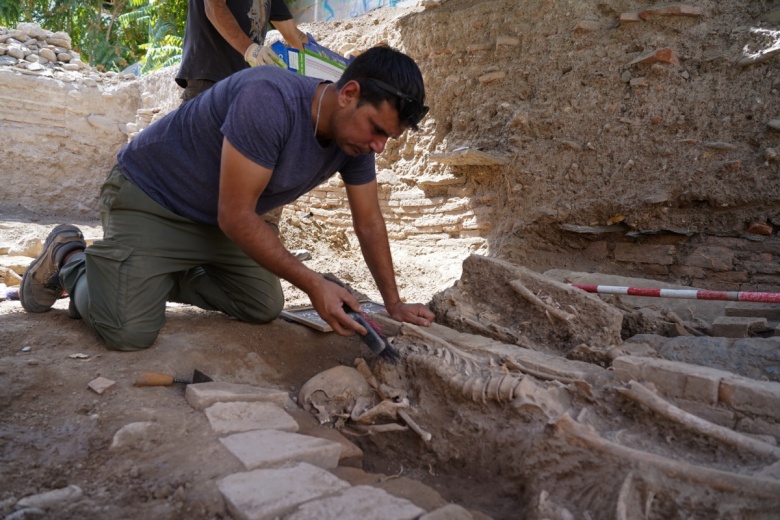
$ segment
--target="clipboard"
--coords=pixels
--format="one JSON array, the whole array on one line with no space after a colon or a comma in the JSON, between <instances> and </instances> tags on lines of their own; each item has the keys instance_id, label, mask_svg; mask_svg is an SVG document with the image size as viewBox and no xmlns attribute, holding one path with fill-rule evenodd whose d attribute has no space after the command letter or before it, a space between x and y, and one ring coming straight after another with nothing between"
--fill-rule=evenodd
<instances>
[{"instance_id":1,"label":"clipboard","mask_svg":"<svg viewBox=\"0 0 780 520\"><path fill-rule=\"evenodd\" d=\"M323 332L331 332L332 329L328 323L320 317L316 310L311 306L302 307L286 309L281 312L280 317L289 321L303 324L313 329ZM369 315L386 311L385 307L381 304L370 300L359 300L363 312Z\"/></svg>"}]
</instances>

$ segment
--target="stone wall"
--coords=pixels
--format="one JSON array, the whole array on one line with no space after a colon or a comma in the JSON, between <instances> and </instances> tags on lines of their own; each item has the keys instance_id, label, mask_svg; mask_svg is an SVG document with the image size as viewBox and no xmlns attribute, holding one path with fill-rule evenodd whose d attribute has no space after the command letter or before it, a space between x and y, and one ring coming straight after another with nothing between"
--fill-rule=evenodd
<instances>
[{"instance_id":1,"label":"stone wall","mask_svg":"<svg viewBox=\"0 0 780 520\"><path fill-rule=\"evenodd\" d=\"M720 237L701 234L693 236L662 235L630 241L613 241L606 237L590 241L580 249L581 255L573 255L568 267L599 272L645 277L707 289L733 291L777 291L780 271L776 258L780 253L780 240L775 236L733 237Z\"/></svg>"},{"instance_id":2,"label":"stone wall","mask_svg":"<svg viewBox=\"0 0 780 520\"><path fill-rule=\"evenodd\" d=\"M100 73L86 66L69 47L70 39L61 33L51 33L31 24L22 24L15 30L0 28L0 132L3 154L0 164L0 214L41 217L47 215L96 216L98 187L110 169L116 153L127 140L127 123L134 120L140 104L140 94L134 76L111 73Z\"/></svg>"},{"instance_id":3,"label":"stone wall","mask_svg":"<svg viewBox=\"0 0 780 520\"><path fill-rule=\"evenodd\" d=\"M715 289L777 291L780 217L777 151L780 147L778 58L771 60L757 25L780 26L780 8L705 1L691 8L654 11L616 0L599 3L533 1L523 6L507 0L477 3L466 0L450 0L427 10L378 10L346 22L312 28L320 43L341 53L385 42L413 56L423 70L431 111L417 133L405 133L377 157L381 203L394 244L443 255L451 251L488 253L534 269L561 268L649 278ZM30 64L0 69L0 129L5 143L0 210L22 209L32 214L55 212L95 215L97 187L120 145L179 103L172 69L131 81L84 71L74 79L50 75ZM336 177L287 208L288 215L310 216L337 229L350 229L351 219L341 181Z\"/></svg>"}]
</instances>

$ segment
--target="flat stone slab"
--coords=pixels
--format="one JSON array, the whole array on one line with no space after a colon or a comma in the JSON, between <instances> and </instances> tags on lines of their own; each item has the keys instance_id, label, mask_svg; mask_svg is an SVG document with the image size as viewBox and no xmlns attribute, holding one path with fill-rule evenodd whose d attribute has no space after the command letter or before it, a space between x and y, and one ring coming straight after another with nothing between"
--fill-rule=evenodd
<instances>
[{"instance_id":1,"label":"flat stone slab","mask_svg":"<svg viewBox=\"0 0 780 520\"><path fill-rule=\"evenodd\" d=\"M293 461L298 462L305 462L326 469L335 468L338 464L341 451L341 444L321 438L273 430L255 430L236 434L220 439L223 445L241 461L248 470L279 466Z\"/></svg>"},{"instance_id":2,"label":"flat stone slab","mask_svg":"<svg viewBox=\"0 0 780 520\"><path fill-rule=\"evenodd\" d=\"M663 395L687 399L713 405L718 404L718 396L721 379L730 373L706 367L659 359L629 356L621 356L613 360L613 369L618 379L625 382L633 380L652 382Z\"/></svg>"},{"instance_id":3,"label":"flat stone slab","mask_svg":"<svg viewBox=\"0 0 780 520\"><path fill-rule=\"evenodd\" d=\"M473 520L473 517L469 511L459 505L453 504L449 504L420 517L420 520Z\"/></svg>"},{"instance_id":4,"label":"flat stone slab","mask_svg":"<svg viewBox=\"0 0 780 520\"><path fill-rule=\"evenodd\" d=\"M475 149L469 148L463 148L452 152L436 153L429 154L430 160L443 164L459 166L500 166L508 164L509 160L505 157L501 155L488 153Z\"/></svg>"},{"instance_id":5,"label":"flat stone slab","mask_svg":"<svg viewBox=\"0 0 780 520\"><path fill-rule=\"evenodd\" d=\"M272 402L283 408L289 399L289 393L280 390L265 388L249 385L214 382L187 385L185 392L185 397L188 403L195 409L202 410L218 402L232 402L236 401L251 402Z\"/></svg>"},{"instance_id":6,"label":"flat stone slab","mask_svg":"<svg viewBox=\"0 0 780 520\"><path fill-rule=\"evenodd\" d=\"M88 383L88 387L95 392L100 395L112 388L116 385L116 382L101 376L94 379Z\"/></svg>"},{"instance_id":7,"label":"flat stone slab","mask_svg":"<svg viewBox=\"0 0 780 520\"><path fill-rule=\"evenodd\" d=\"M780 337L762 338L756 337L740 338L680 336L672 338L651 334L639 334L624 341L623 350L634 355L659 358L710 367L728 367L728 371L738 375L758 380L780 381ZM637 347L638 342L645 343L646 348Z\"/></svg>"},{"instance_id":8,"label":"flat stone slab","mask_svg":"<svg viewBox=\"0 0 780 520\"><path fill-rule=\"evenodd\" d=\"M713 321L712 326L712 335L733 338L742 338L749 337L751 333L762 329L766 328L768 324L766 318L750 317L722 316Z\"/></svg>"},{"instance_id":9,"label":"flat stone slab","mask_svg":"<svg viewBox=\"0 0 780 520\"><path fill-rule=\"evenodd\" d=\"M775 303L743 302L734 302L727 305L725 309L725 315L735 317L762 317L772 321L780 321L780 304Z\"/></svg>"},{"instance_id":10,"label":"flat stone slab","mask_svg":"<svg viewBox=\"0 0 780 520\"><path fill-rule=\"evenodd\" d=\"M294 432L298 431L298 423L285 411L276 404L265 402L218 402L204 410L213 430L217 433L222 434L268 429Z\"/></svg>"},{"instance_id":11,"label":"flat stone slab","mask_svg":"<svg viewBox=\"0 0 780 520\"><path fill-rule=\"evenodd\" d=\"M342 480L325 470L306 463L300 463L290 467L274 469L260 469L230 475L218 481L217 485L226 503L228 510L236 520L270 520L280 516L302 503L328 495L332 495L350 487L348 483Z\"/></svg>"},{"instance_id":12,"label":"flat stone slab","mask_svg":"<svg viewBox=\"0 0 780 520\"><path fill-rule=\"evenodd\" d=\"M370 486L357 486L345 490L337 495L319 499L302 504L296 511L285 518L285 520L320 520L327 519L350 520L414 520L426 512L408 500L396 497L383 490Z\"/></svg>"}]
</instances>

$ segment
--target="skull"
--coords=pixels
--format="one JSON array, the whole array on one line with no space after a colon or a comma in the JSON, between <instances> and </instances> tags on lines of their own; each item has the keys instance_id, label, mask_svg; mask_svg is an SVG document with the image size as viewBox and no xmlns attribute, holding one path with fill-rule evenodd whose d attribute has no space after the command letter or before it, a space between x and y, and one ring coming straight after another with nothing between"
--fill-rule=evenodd
<instances>
[{"instance_id":1,"label":"skull","mask_svg":"<svg viewBox=\"0 0 780 520\"><path fill-rule=\"evenodd\" d=\"M331 421L333 417L345 419L349 417L358 399L362 397L361 401L368 399L372 401L375 397L374 391L361 373L354 368L345 366L337 366L317 374L304 384L299 393L299 405L317 416L322 425Z\"/></svg>"}]
</instances>

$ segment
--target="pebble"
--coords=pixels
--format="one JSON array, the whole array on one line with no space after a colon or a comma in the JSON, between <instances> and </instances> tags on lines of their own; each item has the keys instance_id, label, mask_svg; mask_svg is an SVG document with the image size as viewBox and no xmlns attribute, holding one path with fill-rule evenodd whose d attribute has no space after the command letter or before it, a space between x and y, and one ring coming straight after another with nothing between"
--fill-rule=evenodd
<instances>
[{"instance_id":1,"label":"pebble","mask_svg":"<svg viewBox=\"0 0 780 520\"><path fill-rule=\"evenodd\" d=\"M44 48L39 51L39 56L44 58L50 62L55 62L59 59L58 58L54 51L50 49L46 48Z\"/></svg>"},{"instance_id":2,"label":"pebble","mask_svg":"<svg viewBox=\"0 0 780 520\"><path fill-rule=\"evenodd\" d=\"M88 383L88 387L99 395L101 395L108 390L112 388L116 385L116 382L101 376L94 379Z\"/></svg>"},{"instance_id":3,"label":"pebble","mask_svg":"<svg viewBox=\"0 0 780 520\"><path fill-rule=\"evenodd\" d=\"M49 508L57 506L61 506L65 503L74 501L80 499L83 494L81 488L75 485L71 485L64 488L54 490L26 497L21 499L17 502L16 507L28 508Z\"/></svg>"},{"instance_id":4,"label":"pebble","mask_svg":"<svg viewBox=\"0 0 780 520\"><path fill-rule=\"evenodd\" d=\"M33 520L42 519L46 517L46 513L43 509L35 507L27 508L20 509L11 514L6 516L4 520Z\"/></svg>"}]
</instances>

